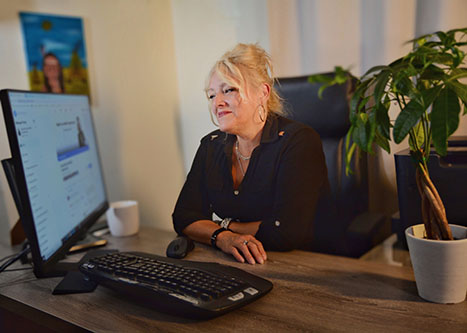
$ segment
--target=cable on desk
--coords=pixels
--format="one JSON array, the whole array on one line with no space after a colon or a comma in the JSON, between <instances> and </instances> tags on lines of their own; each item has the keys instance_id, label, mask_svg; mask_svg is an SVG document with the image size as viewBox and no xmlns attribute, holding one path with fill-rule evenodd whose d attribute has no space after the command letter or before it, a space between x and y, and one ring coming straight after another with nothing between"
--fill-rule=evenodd
<instances>
[{"instance_id":1,"label":"cable on desk","mask_svg":"<svg viewBox=\"0 0 467 333\"><path fill-rule=\"evenodd\" d=\"M33 266L29 267L20 268L12 269L6 269L2 272L11 272L16 271L29 270L33 269Z\"/></svg>"},{"instance_id":2,"label":"cable on desk","mask_svg":"<svg viewBox=\"0 0 467 333\"><path fill-rule=\"evenodd\" d=\"M9 266L19 259L24 255L27 255L31 250L29 244L27 244L23 250L16 254L8 256L2 259L1 261L8 260L0 266L0 273L2 272Z\"/></svg>"},{"instance_id":3,"label":"cable on desk","mask_svg":"<svg viewBox=\"0 0 467 333\"><path fill-rule=\"evenodd\" d=\"M12 254L5 257L1 259L0 258L0 263L1 263L12 257L16 255L16 253L14 254Z\"/></svg>"}]
</instances>

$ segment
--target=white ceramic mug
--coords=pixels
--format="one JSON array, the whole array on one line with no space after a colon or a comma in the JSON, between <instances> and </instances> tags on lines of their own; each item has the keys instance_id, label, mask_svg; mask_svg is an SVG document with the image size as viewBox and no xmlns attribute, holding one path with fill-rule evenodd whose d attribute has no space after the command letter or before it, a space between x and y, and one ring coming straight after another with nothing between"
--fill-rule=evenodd
<instances>
[{"instance_id":1,"label":"white ceramic mug","mask_svg":"<svg viewBox=\"0 0 467 333\"><path fill-rule=\"evenodd\" d=\"M136 234L139 230L139 218L138 201L133 201L128 200L122 201L112 202L109 208L106 213L107 223L109 228L112 235L117 237L128 236Z\"/></svg>"}]
</instances>

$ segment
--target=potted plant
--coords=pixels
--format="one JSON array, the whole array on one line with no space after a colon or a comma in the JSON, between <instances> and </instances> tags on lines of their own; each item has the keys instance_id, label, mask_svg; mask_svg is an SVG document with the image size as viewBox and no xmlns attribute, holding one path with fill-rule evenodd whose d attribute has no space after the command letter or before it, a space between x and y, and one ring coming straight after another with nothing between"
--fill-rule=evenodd
<instances>
[{"instance_id":1,"label":"potted plant","mask_svg":"<svg viewBox=\"0 0 467 333\"><path fill-rule=\"evenodd\" d=\"M460 115L467 113L467 85L459 81L467 76L465 53L462 49L467 43L467 28L463 28L424 35L413 40L413 49L409 53L387 65L372 67L357 82L355 89L350 98L350 120L351 124L346 141L346 151L347 173L351 172L349 165L357 147L369 153L373 153L373 143L390 153L389 140L400 143L407 137L413 162L416 168L416 181L420 195L423 225L410 227L406 231L410 254L420 296L429 300L442 303L453 303L465 300L467 285L467 227L448 225L443 203L430 177L427 165L432 144L439 155L446 156L449 136L458 128ZM334 78L315 75L310 77L310 81L324 83L322 90L328 86L345 82L351 74L340 67L336 67ZM398 107L400 112L392 125L388 114L391 107ZM456 289L458 296L441 295L440 291ZM445 277L456 277L458 281L441 281ZM458 249L459 258L455 258L454 247ZM444 271L448 267L454 271L449 272ZM438 258L440 263L434 262Z\"/></svg>"}]
</instances>

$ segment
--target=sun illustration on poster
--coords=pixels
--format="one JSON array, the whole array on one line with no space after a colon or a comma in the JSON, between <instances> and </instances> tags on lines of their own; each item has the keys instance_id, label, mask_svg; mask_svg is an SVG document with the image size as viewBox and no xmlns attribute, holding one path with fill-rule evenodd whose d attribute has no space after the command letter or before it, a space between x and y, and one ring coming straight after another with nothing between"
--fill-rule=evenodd
<instances>
[{"instance_id":1,"label":"sun illustration on poster","mask_svg":"<svg viewBox=\"0 0 467 333\"><path fill-rule=\"evenodd\" d=\"M46 20L45 19L42 23L42 29L46 31L50 30L52 27L52 23L50 21Z\"/></svg>"}]
</instances>

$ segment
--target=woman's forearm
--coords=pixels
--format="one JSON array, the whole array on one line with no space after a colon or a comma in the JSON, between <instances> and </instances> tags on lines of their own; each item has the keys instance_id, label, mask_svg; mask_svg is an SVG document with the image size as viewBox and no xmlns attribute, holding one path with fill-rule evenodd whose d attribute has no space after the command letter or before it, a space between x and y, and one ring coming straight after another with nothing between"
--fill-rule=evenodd
<instances>
[{"instance_id":1,"label":"woman's forearm","mask_svg":"<svg viewBox=\"0 0 467 333\"><path fill-rule=\"evenodd\" d=\"M183 229L183 233L190 238L196 241L201 242L206 244L210 244L211 234L220 227L216 223L210 220L200 220L192 223Z\"/></svg>"},{"instance_id":2,"label":"woman's forearm","mask_svg":"<svg viewBox=\"0 0 467 333\"><path fill-rule=\"evenodd\" d=\"M212 221L208 220L199 220L188 225L183 231L184 234L192 239L206 244L210 244L210 239L213 232L219 228L219 225ZM254 236L257 232L261 223L260 220L256 222L230 222L229 229L236 233L242 234L246 234Z\"/></svg>"},{"instance_id":3,"label":"woman's forearm","mask_svg":"<svg viewBox=\"0 0 467 333\"><path fill-rule=\"evenodd\" d=\"M247 223L233 222L229 225L229 229L233 232L227 231L219 233L216 242L216 246L224 252L232 254L238 262L245 262L245 259L249 264L262 263L268 258L261 242L257 240L254 236L258 229L261 222L249 222ZM183 229L184 234L194 240L200 242L207 244L211 244L211 235L220 227L215 222L208 220L200 220L192 223Z\"/></svg>"},{"instance_id":4,"label":"woman's forearm","mask_svg":"<svg viewBox=\"0 0 467 333\"><path fill-rule=\"evenodd\" d=\"M258 230L261 223L261 221L256 221L258 222L231 222L228 228L237 233L244 234L248 234L254 236L255 236Z\"/></svg>"}]
</instances>

